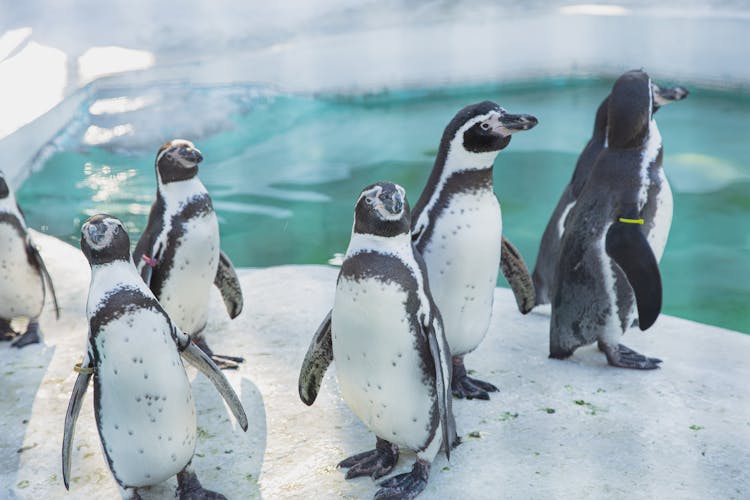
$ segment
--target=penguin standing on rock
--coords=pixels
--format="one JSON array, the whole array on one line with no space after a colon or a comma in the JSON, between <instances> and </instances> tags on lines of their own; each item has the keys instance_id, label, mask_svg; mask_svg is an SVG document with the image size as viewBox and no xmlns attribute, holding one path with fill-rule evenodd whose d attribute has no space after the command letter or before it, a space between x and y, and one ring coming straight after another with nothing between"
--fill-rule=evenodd
<instances>
[{"instance_id":1,"label":"penguin standing on rock","mask_svg":"<svg viewBox=\"0 0 750 500\"><path fill-rule=\"evenodd\" d=\"M2 172L0 172L0 341L14 340L11 345L18 348L40 342L39 317L43 309L46 293L48 289L52 297L57 317L59 318L59 309L52 281L40 254L29 235L24 216ZM11 326L11 320L18 317L24 317L29 319L28 325L24 334L18 336Z\"/></svg>"},{"instance_id":2,"label":"penguin standing on rock","mask_svg":"<svg viewBox=\"0 0 750 500\"><path fill-rule=\"evenodd\" d=\"M424 258L434 299L444 321L446 335L453 357L452 393L459 398L489 399L489 392L498 391L493 384L469 377L463 362L464 356L475 349L486 335L490 322L497 276L500 265L513 290L521 312L527 313L533 305L534 293L531 278L520 255L502 236L501 208L493 188L493 164L499 152L509 144L513 133L533 128L538 122L534 116L510 114L493 102L486 101L465 107L458 112L445 129L431 175L414 209L412 234L416 249Z\"/></svg>"},{"instance_id":3,"label":"penguin standing on rock","mask_svg":"<svg viewBox=\"0 0 750 500\"><path fill-rule=\"evenodd\" d=\"M637 70L625 73L615 82L607 104L607 147L597 158L588 180L566 219L554 281L550 330L550 358L567 358L579 347L596 341L612 366L639 369L656 369L662 360L644 356L620 344L619 339L634 320L636 306L639 326L644 331L655 322L661 310L662 292L658 261L665 244L671 218L671 192L665 194L665 180L661 166L662 151L660 134L653 119L654 88L646 72Z\"/></svg>"},{"instance_id":4,"label":"penguin standing on rock","mask_svg":"<svg viewBox=\"0 0 750 500\"><path fill-rule=\"evenodd\" d=\"M169 315L182 331L188 333L201 348L222 368L237 368L244 358L214 354L206 343L203 333L206 324L210 289L214 283L220 291L230 317L235 319L243 308L242 290L235 271L229 259L220 249L218 221L208 192L197 176L199 164L203 157L190 141L174 140L160 147L156 157L157 197L151 209L147 225L134 251L134 261L142 277Z\"/></svg>"},{"instance_id":5,"label":"penguin standing on rock","mask_svg":"<svg viewBox=\"0 0 750 500\"><path fill-rule=\"evenodd\" d=\"M549 303L549 298L560 249L560 244L566 224L566 218L577 201L584 186L599 155L607 146L607 116L609 101L609 96L603 100L596 112L593 134L577 161L571 181L565 189L547 225L543 234L533 274L534 287L536 296L535 305ZM666 104L684 99L690 93L684 88L679 86L675 87L663 87L652 84L653 88L652 114ZM671 191L665 177L660 183L664 192L664 198L668 197L671 206Z\"/></svg>"},{"instance_id":6,"label":"penguin standing on rock","mask_svg":"<svg viewBox=\"0 0 750 500\"><path fill-rule=\"evenodd\" d=\"M191 388L181 356L207 376L223 397L243 430L247 430L247 419L239 399L226 378L207 355L184 333L176 327L139 275L131 261L129 237L122 223L114 217L99 214L89 219L82 227L81 247L91 266L91 282L87 305L89 332L87 351L80 365L66 415L62 454L64 485L69 489L70 467L74 429L90 379L94 377L94 410L102 447L110 469L119 486L123 499L139 499L137 489L157 484L177 474L178 496L182 499L224 499L223 495L203 489L191 465L196 443L196 416Z\"/></svg>"},{"instance_id":7,"label":"penguin standing on rock","mask_svg":"<svg viewBox=\"0 0 750 500\"><path fill-rule=\"evenodd\" d=\"M397 464L400 446L416 451L417 459L411 472L399 475L382 482L375 498L411 499L426 487L431 463L443 445L448 456L451 445L457 442L449 389L451 374L451 356L442 328L440 315L431 298L425 268L411 241L409 207L402 187L388 182L381 182L365 188L356 203L354 226L349 246L338 277L333 308L316 332L300 371L299 396L309 406L315 401L325 371L334 359L342 396L352 410L377 436L376 449L344 459L338 466L347 469L346 479L365 476L376 479L388 474Z\"/></svg>"}]
</instances>

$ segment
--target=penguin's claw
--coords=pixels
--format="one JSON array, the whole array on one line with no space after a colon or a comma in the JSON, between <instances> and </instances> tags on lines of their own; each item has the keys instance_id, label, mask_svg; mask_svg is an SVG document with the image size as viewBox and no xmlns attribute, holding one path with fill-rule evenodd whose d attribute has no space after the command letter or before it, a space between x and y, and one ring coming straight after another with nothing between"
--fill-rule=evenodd
<instances>
[{"instance_id":1,"label":"penguin's claw","mask_svg":"<svg viewBox=\"0 0 750 500\"><path fill-rule=\"evenodd\" d=\"M13 330L11 326L10 321L0 318L0 341L8 341L12 340L16 337L17 333Z\"/></svg>"},{"instance_id":2,"label":"penguin's claw","mask_svg":"<svg viewBox=\"0 0 750 500\"><path fill-rule=\"evenodd\" d=\"M455 397L461 399L473 399L488 400L490 399L489 392L496 392L500 390L491 383L483 381L466 376L459 378L454 376L452 383L452 392Z\"/></svg>"},{"instance_id":3,"label":"penguin's claw","mask_svg":"<svg viewBox=\"0 0 750 500\"><path fill-rule=\"evenodd\" d=\"M378 439L378 443L376 449L358 454L348 458L340 462L336 467L349 469L346 474L346 480L358 477L369 476L375 480L389 473L395 466L398 460L399 454L398 446L383 440Z\"/></svg>"},{"instance_id":4,"label":"penguin's claw","mask_svg":"<svg viewBox=\"0 0 750 500\"><path fill-rule=\"evenodd\" d=\"M411 472L398 475L379 483L380 488L373 497L377 500L390 499L402 499L406 500L414 498L426 488L428 480L430 467L428 462L418 459L414 465Z\"/></svg>"},{"instance_id":5,"label":"penguin's claw","mask_svg":"<svg viewBox=\"0 0 750 500\"><path fill-rule=\"evenodd\" d=\"M658 368L662 360L658 358L651 358L643 355L619 343L616 348L612 349L607 346L601 346L606 354L608 362L611 366L634 369L649 370Z\"/></svg>"},{"instance_id":6,"label":"penguin's claw","mask_svg":"<svg viewBox=\"0 0 750 500\"><path fill-rule=\"evenodd\" d=\"M230 369L234 370L238 369L240 364L244 362L244 358L218 354L215 354L207 344L204 338L202 336L199 338L194 338L192 341L212 359L219 369L225 370Z\"/></svg>"},{"instance_id":7,"label":"penguin's claw","mask_svg":"<svg viewBox=\"0 0 750 500\"><path fill-rule=\"evenodd\" d=\"M232 358L226 357L219 355L211 355L211 358L219 369L224 370L235 370L239 369L240 363L245 360L242 358ZM239 359L239 362L234 361L234 359Z\"/></svg>"}]
</instances>

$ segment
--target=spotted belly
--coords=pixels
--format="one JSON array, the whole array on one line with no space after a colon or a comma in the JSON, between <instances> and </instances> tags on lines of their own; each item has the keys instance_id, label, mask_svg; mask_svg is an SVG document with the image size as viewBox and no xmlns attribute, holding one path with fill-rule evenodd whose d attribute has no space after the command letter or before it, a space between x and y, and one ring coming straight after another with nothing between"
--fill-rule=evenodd
<instances>
[{"instance_id":1,"label":"spotted belly","mask_svg":"<svg viewBox=\"0 0 750 500\"><path fill-rule=\"evenodd\" d=\"M423 371L417 336L406 308L410 295L399 284L370 279L353 280L342 277L338 282L332 316L332 332L334 357L339 384L343 398L358 418L379 437L414 450L421 450L428 444L437 422L437 410L434 383Z\"/></svg>"},{"instance_id":2,"label":"spotted belly","mask_svg":"<svg viewBox=\"0 0 750 500\"><path fill-rule=\"evenodd\" d=\"M24 240L19 234L15 228L8 224L0 223L0 318L7 319L18 317L37 318L41 313L44 301L44 292L41 273L29 263Z\"/></svg>"},{"instance_id":3,"label":"spotted belly","mask_svg":"<svg viewBox=\"0 0 750 500\"><path fill-rule=\"evenodd\" d=\"M137 487L156 484L165 480L183 469L193 456L196 440L196 415L189 381L166 320L162 315L149 310L136 310L106 324L96 336L95 414L103 448L116 478L126 486Z\"/></svg>"},{"instance_id":4,"label":"spotted belly","mask_svg":"<svg viewBox=\"0 0 750 500\"><path fill-rule=\"evenodd\" d=\"M459 356L475 349L486 335L491 317L494 293L499 269L501 252L502 220L500 206L493 192L489 191L480 196L470 195L457 195L452 198L447 207L436 221L434 230L422 253L428 270L430 288L435 302L442 314L446 337L452 353Z\"/></svg>"},{"instance_id":5,"label":"spotted belly","mask_svg":"<svg viewBox=\"0 0 750 500\"><path fill-rule=\"evenodd\" d=\"M203 217L197 217L183 223L183 233L175 243L175 249L168 275L162 285L159 301L176 325L185 332L192 335L200 332L206 324L210 290L216 274L220 250L218 224L215 214L212 212Z\"/></svg>"}]
</instances>

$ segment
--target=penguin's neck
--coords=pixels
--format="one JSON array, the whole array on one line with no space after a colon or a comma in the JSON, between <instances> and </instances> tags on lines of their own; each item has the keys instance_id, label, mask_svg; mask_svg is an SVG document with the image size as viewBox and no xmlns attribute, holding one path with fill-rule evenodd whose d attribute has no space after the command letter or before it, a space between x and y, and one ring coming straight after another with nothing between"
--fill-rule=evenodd
<instances>
[{"instance_id":1,"label":"penguin's neck","mask_svg":"<svg viewBox=\"0 0 750 500\"><path fill-rule=\"evenodd\" d=\"M456 172L468 170L480 170L491 169L497 156L500 151L478 152L467 151L459 141L453 141L444 157L445 159L441 168L442 172L441 178L446 178ZM438 156L443 158L443 155Z\"/></svg>"},{"instance_id":2,"label":"penguin's neck","mask_svg":"<svg viewBox=\"0 0 750 500\"><path fill-rule=\"evenodd\" d=\"M131 259L125 260L118 259L105 263L91 265L91 279L87 307L87 314L94 315L97 306L107 294L119 288L127 287L136 288L149 295L150 293L142 279L138 273Z\"/></svg>"},{"instance_id":3,"label":"penguin's neck","mask_svg":"<svg viewBox=\"0 0 750 500\"><path fill-rule=\"evenodd\" d=\"M206 194L207 190L197 176L187 180L164 183L160 180L158 182L158 193L164 201L168 209L179 206L195 196Z\"/></svg>"},{"instance_id":4,"label":"penguin's neck","mask_svg":"<svg viewBox=\"0 0 750 500\"><path fill-rule=\"evenodd\" d=\"M448 146L442 145L427 183L416 204L413 211L413 219L415 223L415 228L418 229L425 224L425 220L431 209L437 202L448 181L463 178L470 178L475 176L488 178L490 189L492 189L493 181L493 169L494 161L501 150L481 153L474 153L465 149L459 139L454 139Z\"/></svg>"},{"instance_id":5,"label":"penguin's neck","mask_svg":"<svg viewBox=\"0 0 750 500\"><path fill-rule=\"evenodd\" d=\"M360 253L370 251L374 251L378 253L395 255L401 257L407 257L409 252L413 252L410 232L406 232L392 237L388 237L352 232L350 242L346 254L346 258L350 258Z\"/></svg>"}]
</instances>

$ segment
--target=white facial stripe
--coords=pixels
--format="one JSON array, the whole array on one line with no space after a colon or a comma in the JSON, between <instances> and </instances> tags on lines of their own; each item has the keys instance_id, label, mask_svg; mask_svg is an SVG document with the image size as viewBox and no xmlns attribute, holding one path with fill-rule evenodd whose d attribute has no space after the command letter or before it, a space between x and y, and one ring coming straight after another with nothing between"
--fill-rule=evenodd
<instances>
[{"instance_id":1,"label":"white facial stripe","mask_svg":"<svg viewBox=\"0 0 750 500\"><path fill-rule=\"evenodd\" d=\"M382 192L382 186L375 186L367 191L363 191L355 204L356 207L359 203L363 198L374 199Z\"/></svg>"}]
</instances>

